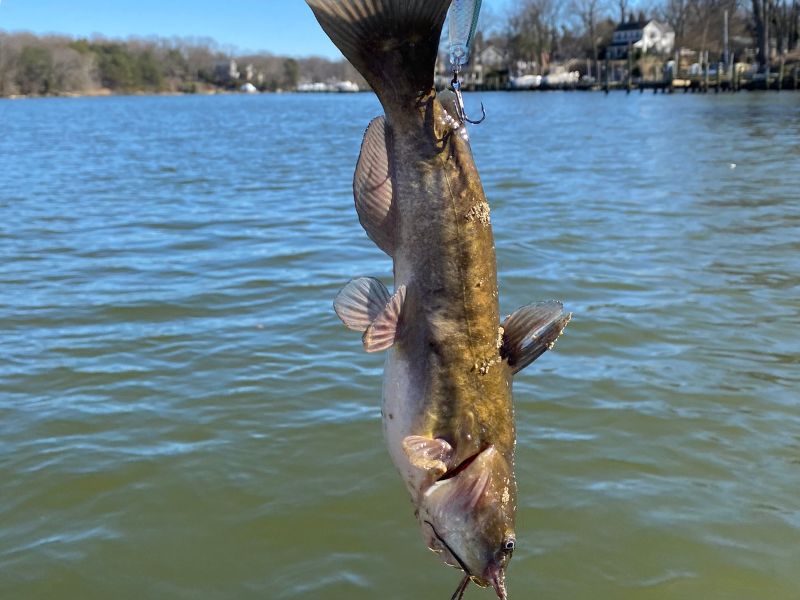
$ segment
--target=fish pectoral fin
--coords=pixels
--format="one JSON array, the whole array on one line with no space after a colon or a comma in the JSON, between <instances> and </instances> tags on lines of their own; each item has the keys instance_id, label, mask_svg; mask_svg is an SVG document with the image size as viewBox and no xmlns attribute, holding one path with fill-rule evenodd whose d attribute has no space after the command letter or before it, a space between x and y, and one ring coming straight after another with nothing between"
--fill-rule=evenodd
<instances>
[{"instance_id":1,"label":"fish pectoral fin","mask_svg":"<svg viewBox=\"0 0 800 600\"><path fill-rule=\"evenodd\" d=\"M443 439L420 436L408 436L403 439L402 446L412 465L420 469L431 472L435 477L439 477L447 471L453 455L453 449L449 443Z\"/></svg>"},{"instance_id":2,"label":"fish pectoral fin","mask_svg":"<svg viewBox=\"0 0 800 600\"><path fill-rule=\"evenodd\" d=\"M366 352L376 352L390 348L394 343L398 333L401 314L407 288L402 284L389 299L384 308L365 330L362 339Z\"/></svg>"},{"instance_id":3,"label":"fish pectoral fin","mask_svg":"<svg viewBox=\"0 0 800 600\"><path fill-rule=\"evenodd\" d=\"M390 256L394 254L395 240L395 225L396 219L393 201L393 188L390 163L390 153L384 116L379 116L371 121L365 133L353 181L355 205L359 220L366 232L376 245Z\"/></svg>"},{"instance_id":4,"label":"fish pectoral fin","mask_svg":"<svg viewBox=\"0 0 800 600\"><path fill-rule=\"evenodd\" d=\"M556 301L550 301L530 304L517 310L503 322L503 342L501 348L501 356L506 359L514 374L519 372L552 347L572 317L572 313L565 313L562 304Z\"/></svg>"},{"instance_id":5,"label":"fish pectoral fin","mask_svg":"<svg viewBox=\"0 0 800 600\"><path fill-rule=\"evenodd\" d=\"M383 283L373 277L361 277L350 281L337 295L334 301L334 311L349 329L363 333L375 321L385 308L390 299L390 295Z\"/></svg>"}]
</instances>

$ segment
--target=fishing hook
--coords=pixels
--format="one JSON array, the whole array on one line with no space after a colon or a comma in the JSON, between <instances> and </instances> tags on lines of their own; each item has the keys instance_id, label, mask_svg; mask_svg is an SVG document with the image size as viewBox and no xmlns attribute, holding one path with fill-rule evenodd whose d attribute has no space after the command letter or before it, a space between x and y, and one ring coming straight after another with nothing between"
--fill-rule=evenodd
<instances>
[{"instance_id":1,"label":"fishing hook","mask_svg":"<svg viewBox=\"0 0 800 600\"><path fill-rule=\"evenodd\" d=\"M481 102L482 117L478 120L472 120L467 117L464 105L463 98L461 91L461 84L458 78L459 69L453 69L453 78L451 82L451 88L456 97L456 109L458 118L463 122L467 122L473 124L479 124L485 120L486 116L486 112L483 103Z\"/></svg>"}]
</instances>

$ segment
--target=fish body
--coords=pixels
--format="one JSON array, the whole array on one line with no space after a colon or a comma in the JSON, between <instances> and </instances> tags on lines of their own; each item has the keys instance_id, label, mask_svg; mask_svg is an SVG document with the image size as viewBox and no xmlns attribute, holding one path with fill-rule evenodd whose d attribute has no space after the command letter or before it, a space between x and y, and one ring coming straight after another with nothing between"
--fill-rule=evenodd
<instances>
[{"instance_id":1,"label":"fish body","mask_svg":"<svg viewBox=\"0 0 800 600\"><path fill-rule=\"evenodd\" d=\"M307 0L324 30L372 86L386 111L367 127L354 179L354 198L359 219L371 239L394 260L394 294L390 294L380 281L362 276L342 288L333 305L347 327L362 332L366 351L387 351L382 410L385 435L390 454L409 491L427 545L465 573L457 595L471 582L494 588L499 598L506 599L505 570L515 545L516 482L514 476L515 427L511 392L513 375L551 347L569 319L558 302L527 305L500 323L495 254L489 207L473 159L465 124L460 121L452 92L435 93L432 76L441 30L450 0Z\"/></svg>"}]
</instances>

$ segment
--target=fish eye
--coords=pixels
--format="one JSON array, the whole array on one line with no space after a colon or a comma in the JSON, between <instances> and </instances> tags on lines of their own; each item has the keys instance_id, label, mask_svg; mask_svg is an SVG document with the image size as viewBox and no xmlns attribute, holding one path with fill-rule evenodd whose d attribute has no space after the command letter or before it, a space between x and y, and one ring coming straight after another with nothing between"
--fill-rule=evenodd
<instances>
[{"instance_id":1,"label":"fish eye","mask_svg":"<svg viewBox=\"0 0 800 600\"><path fill-rule=\"evenodd\" d=\"M512 538L510 538L503 542L503 550L508 553L512 552L515 548L515 540Z\"/></svg>"}]
</instances>

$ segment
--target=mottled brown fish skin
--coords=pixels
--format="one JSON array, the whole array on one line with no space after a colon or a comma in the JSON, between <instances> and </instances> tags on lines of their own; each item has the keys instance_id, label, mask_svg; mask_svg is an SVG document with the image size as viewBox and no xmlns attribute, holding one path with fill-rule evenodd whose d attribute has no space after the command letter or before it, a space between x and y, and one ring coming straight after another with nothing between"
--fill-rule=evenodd
<instances>
[{"instance_id":1,"label":"mottled brown fish skin","mask_svg":"<svg viewBox=\"0 0 800 600\"><path fill-rule=\"evenodd\" d=\"M446 112L432 89L419 97L414 105L387 112L394 168L393 178L398 219L396 235L398 242L394 257L395 284L408 286L401 332L395 351L410 364L412 373L423 380L412 387L419 392L415 433L448 440L456 451L456 464L492 444L513 465L515 435L511 390L511 371L498 352L501 340L498 300L495 251L488 206L468 141L462 138L463 125L456 130L446 122Z\"/></svg>"}]
</instances>

